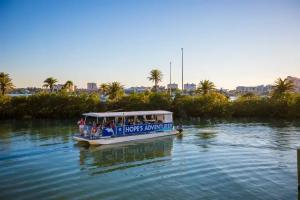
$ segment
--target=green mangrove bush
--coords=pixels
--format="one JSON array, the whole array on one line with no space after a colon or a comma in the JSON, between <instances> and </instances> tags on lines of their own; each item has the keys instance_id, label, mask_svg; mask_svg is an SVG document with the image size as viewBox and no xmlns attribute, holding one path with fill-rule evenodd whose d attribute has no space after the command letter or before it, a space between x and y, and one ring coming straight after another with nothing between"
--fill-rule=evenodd
<instances>
[{"instance_id":1,"label":"green mangrove bush","mask_svg":"<svg viewBox=\"0 0 300 200\"><path fill-rule=\"evenodd\" d=\"M42 93L26 97L22 96L18 97L13 97L0 95L0 119L11 118L73 118L78 117L85 112L123 111L144 110L154 110L161 109L173 111L175 118L216 118L239 117L254 117L277 118L300 118L300 93L288 93L280 95L273 95L269 97L261 97L253 95L244 95L231 102L227 97L220 93L212 92L205 94L191 96L177 94L174 99L166 93L146 93L125 95L115 99L110 99L106 102L101 102L98 94L80 94L62 93Z\"/></svg>"}]
</instances>

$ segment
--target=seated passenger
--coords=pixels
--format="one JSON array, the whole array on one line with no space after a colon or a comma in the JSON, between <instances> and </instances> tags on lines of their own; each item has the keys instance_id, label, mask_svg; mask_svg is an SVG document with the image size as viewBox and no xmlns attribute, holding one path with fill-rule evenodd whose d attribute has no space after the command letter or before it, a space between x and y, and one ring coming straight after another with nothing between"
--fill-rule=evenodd
<instances>
[{"instance_id":1,"label":"seated passenger","mask_svg":"<svg viewBox=\"0 0 300 200\"><path fill-rule=\"evenodd\" d=\"M110 125L110 126L113 130L115 127L115 123L112 121Z\"/></svg>"},{"instance_id":2,"label":"seated passenger","mask_svg":"<svg viewBox=\"0 0 300 200\"><path fill-rule=\"evenodd\" d=\"M134 125L134 120L132 119L130 119L130 125Z\"/></svg>"},{"instance_id":3,"label":"seated passenger","mask_svg":"<svg viewBox=\"0 0 300 200\"><path fill-rule=\"evenodd\" d=\"M102 124L101 123L97 123L97 125L96 125L98 129L102 129Z\"/></svg>"},{"instance_id":4,"label":"seated passenger","mask_svg":"<svg viewBox=\"0 0 300 200\"><path fill-rule=\"evenodd\" d=\"M123 126L123 121L121 120L119 120L117 124L117 126Z\"/></svg>"}]
</instances>

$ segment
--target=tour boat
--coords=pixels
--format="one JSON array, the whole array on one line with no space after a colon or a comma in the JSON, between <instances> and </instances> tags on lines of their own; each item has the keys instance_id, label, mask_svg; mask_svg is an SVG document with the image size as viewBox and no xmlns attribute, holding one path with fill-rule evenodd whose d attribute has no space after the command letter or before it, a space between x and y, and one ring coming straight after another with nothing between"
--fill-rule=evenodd
<instances>
[{"instance_id":1,"label":"tour boat","mask_svg":"<svg viewBox=\"0 0 300 200\"><path fill-rule=\"evenodd\" d=\"M97 144L102 145L120 143L159 137L173 135L177 134L173 124L173 113L168 111L160 110L154 111L142 111L120 112L106 112L98 113L92 112L83 114L84 119L77 123L80 124L80 133L73 136L74 140L87 142L90 144Z\"/></svg>"}]
</instances>

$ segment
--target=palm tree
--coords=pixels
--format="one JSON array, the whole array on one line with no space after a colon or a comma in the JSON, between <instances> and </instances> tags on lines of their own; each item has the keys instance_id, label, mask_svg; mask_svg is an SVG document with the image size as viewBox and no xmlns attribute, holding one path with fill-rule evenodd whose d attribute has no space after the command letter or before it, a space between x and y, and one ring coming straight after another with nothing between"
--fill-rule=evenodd
<instances>
[{"instance_id":1,"label":"palm tree","mask_svg":"<svg viewBox=\"0 0 300 200\"><path fill-rule=\"evenodd\" d=\"M109 84L108 85L108 90L107 94L109 95L109 99L116 99L123 95L124 93L124 87L118 82L113 82Z\"/></svg>"},{"instance_id":2,"label":"palm tree","mask_svg":"<svg viewBox=\"0 0 300 200\"><path fill-rule=\"evenodd\" d=\"M59 82L56 80L58 79L52 78L54 77L50 77L48 78L43 82L46 83L42 86L48 88L49 87L51 92L53 92L54 87L55 83Z\"/></svg>"},{"instance_id":3,"label":"palm tree","mask_svg":"<svg viewBox=\"0 0 300 200\"><path fill-rule=\"evenodd\" d=\"M155 85L154 86L155 91L157 91L158 83L159 82L163 81L162 80L163 75L161 71L157 69L154 69L150 71L150 76L147 78L151 81L154 82Z\"/></svg>"},{"instance_id":4,"label":"palm tree","mask_svg":"<svg viewBox=\"0 0 300 200\"><path fill-rule=\"evenodd\" d=\"M215 87L214 83L208 80L203 80L205 81L201 81L196 92L200 94L206 95L207 94L213 90L215 89Z\"/></svg>"},{"instance_id":5,"label":"palm tree","mask_svg":"<svg viewBox=\"0 0 300 200\"><path fill-rule=\"evenodd\" d=\"M109 88L109 84L105 83L102 83L99 88L100 93L102 93L105 97L107 95Z\"/></svg>"},{"instance_id":6,"label":"palm tree","mask_svg":"<svg viewBox=\"0 0 300 200\"><path fill-rule=\"evenodd\" d=\"M288 78L283 79L279 78L275 81L275 85L273 86L273 90L274 94L278 94L281 95L285 93L293 91L295 86L294 85L292 81L287 79Z\"/></svg>"},{"instance_id":7,"label":"palm tree","mask_svg":"<svg viewBox=\"0 0 300 200\"><path fill-rule=\"evenodd\" d=\"M3 72L1 72L0 75L0 84L1 94L3 95L8 91L14 88L14 86L12 82L12 79L8 76L10 75Z\"/></svg>"},{"instance_id":8,"label":"palm tree","mask_svg":"<svg viewBox=\"0 0 300 200\"><path fill-rule=\"evenodd\" d=\"M70 80L66 81L66 82L63 87L63 89L68 89L66 90L71 91L73 86L74 86L73 82Z\"/></svg>"}]
</instances>

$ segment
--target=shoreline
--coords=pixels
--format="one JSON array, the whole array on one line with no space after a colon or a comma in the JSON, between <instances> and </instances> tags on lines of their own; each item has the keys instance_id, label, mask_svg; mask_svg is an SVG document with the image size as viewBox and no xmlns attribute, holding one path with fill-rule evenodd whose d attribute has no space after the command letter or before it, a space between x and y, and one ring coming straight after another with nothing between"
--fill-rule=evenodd
<instances>
[{"instance_id":1,"label":"shoreline","mask_svg":"<svg viewBox=\"0 0 300 200\"><path fill-rule=\"evenodd\" d=\"M0 119L50 119L79 118L82 113L89 112L126 111L149 110L167 110L174 113L174 119L179 120L185 120L196 121L212 119L236 119L251 118L274 119L285 119L289 120L300 119L300 93L290 94L282 96L269 97L251 96L242 96L233 101L229 100L225 95L218 93L211 93L204 95L197 95L193 96L183 95L178 95L174 98L165 93L133 94L105 102L101 102L97 94L86 94L76 95L60 93L42 93L34 95L14 97L4 96L0 96Z\"/></svg>"}]
</instances>

